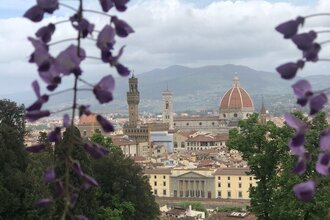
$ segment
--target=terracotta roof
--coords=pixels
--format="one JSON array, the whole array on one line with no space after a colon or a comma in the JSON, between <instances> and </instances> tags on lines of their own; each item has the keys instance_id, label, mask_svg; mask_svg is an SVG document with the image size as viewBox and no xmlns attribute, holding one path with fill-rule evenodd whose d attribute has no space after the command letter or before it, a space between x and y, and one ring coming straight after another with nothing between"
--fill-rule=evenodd
<instances>
[{"instance_id":1,"label":"terracotta roof","mask_svg":"<svg viewBox=\"0 0 330 220\"><path fill-rule=\"evenodd\" d=\"M190 137L188 136L192 135L198 131L178 131L177 134L179 134L185 137Z\"/></svg>"},{"instance_id":2,"label":"terracotta roof","mask_svg":"<svg viewBox=\"0 0 330 220\"><path fill-rule=\"evenodd\" d=\"M80 120L79 119L79 124L92 124L97 123L96 116L95 114L90 114L89 116L83 115L79 118Z\"/></svg>"},{"instance_id":3,"label":"terracotta roof","mask_svg":"<svg viewBox=\"0 0 330 220\"><path fill-rule=\"evenodd\" d=\"M174 121L216 121L220 118L217 116L176 116L175 118L174 116Z\"/></svg>"},{"instance_id":4,"label":"terracotta roof","mask_svg":"<svg viewBox=\"0 0 330 220\"><path fill-rule=\"evenodd\" d=\"M249 168L220 168L219 170L218 168L214 174L215 175L249 175L246 173L250 171Z\"/></svg>"},{"instance_id":5,"label":"terracotta roof","mask_svg":"<svg viewBox=\"0 0 330 220\"><path fill-rule=\"evenodd\" d=\"M136 162L141 162L146 160L146 158L142 156L132 156L134 157L129 157Z\"/></svg>"},{"instance_id":6,"label":"terracotta roof","mask_svg":"<svg viewBox=\"0 0 330 220\"><path fill-rule=\"evenodd\" d=\"M220 103L220 109L236 109L249 108L253 108L253 103L251 98L247 91L242 88L239 84L238 77L236 76L233 81L233 85L225 94Z\"/></svg>"},{"instance_id":7,"label":"terracotta roof","mask_svg":"<svg viewBox=\"0 0 330 220\"><path fill-rule=\"evenodd\" d=\"M198 135L194 137L189 138L185 141L190 142L203 142L220 141L227 141L229 138L228 134L218 134L216 135Z\"/></svg>"},{"instance_id":8,"label":"terracotta roof","mask_svg":"<svg viewBox=\"0 0 330 220\"><path fill-rule=\"evenodd\" d=\"M147 174L171 174L171 169L166 169L162 168L164 169L150 169L144 170L144 173Z\"/></svg>"}]
</instances>

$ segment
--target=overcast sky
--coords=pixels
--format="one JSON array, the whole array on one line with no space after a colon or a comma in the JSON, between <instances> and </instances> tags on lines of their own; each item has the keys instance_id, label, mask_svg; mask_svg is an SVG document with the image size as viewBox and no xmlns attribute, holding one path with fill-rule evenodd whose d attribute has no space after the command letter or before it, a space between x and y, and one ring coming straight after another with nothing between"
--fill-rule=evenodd
<instances>
[{"instance_id":1,"label":"overcast sky","mask_svg":"<svg viewBox=\"0 0 330 220\"><path fill-rule=\"evenodd\" d=\"M127 38L118 41L116 49L125 44L125 52L121 61L137 73L141 73L157 68L163 68L173 65L184 65L192 67L207 65L238 64L245 65L258 70L274 71L275 67L284 62L297 60L301 55L291 42L283 38L273 30L277 24L300 15L306 15L318 12L324 12L330 8L330 0L243 0L239 1L213 0L133 0L126 13L117 15L125 20L134 28L135 33ZM30 90L30 84L37 76L35 65L28 63L28 57L33 48L27 40L27 36L32 36L41 24L35 24L21 17L25 10L35 3L31 0L12 0L0 5L0 51L0 97L8 94ZM84 61L85 78L94 81L103 75L115 72L106 65L96 61ZM319 17L306 20L305 29L330 29L330 17ZM318 63L316 64L308 64L302 74L328 74L329 63ZM69 37L76 36L69 25L62 24L58 26L54 37L55 41ZM43 23L45 24L64 19L73 12L64 8L60 13L56 12L53 16L47 17ZM98 29L109 20L104 17L92 14L86 14L96 25ZM93 42L86 40L84 45L90 55L98 56L99 52L95 47ZM60 44L50 48L55 55L69 44ZM97 0L90 0L84 5L96 9L100 8ZM319 57L330 58L329 49L323 48ZM319 37L319 41L327 40L330 34L325 34ZM76 1L68 0L62 0L67 4L74 5Z\"/></svg>"}]
</instances>

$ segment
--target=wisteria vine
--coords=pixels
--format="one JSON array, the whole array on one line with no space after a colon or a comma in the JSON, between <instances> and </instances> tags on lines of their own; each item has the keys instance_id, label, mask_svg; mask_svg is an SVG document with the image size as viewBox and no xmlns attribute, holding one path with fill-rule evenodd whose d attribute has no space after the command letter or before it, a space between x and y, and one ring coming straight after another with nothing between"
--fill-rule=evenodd
<instances>
[{"instance_id":1,"label":"wisteria vine","mask_svg":"<svg viewBox=\"0 0 330 220\"><path fill-rule=\"evenodd\" d=\"M72 157L72 149L74 142L74 129L69 129L74 127L74 119L77 111L79 116L91 114L90 106L78 104L77 93L82 90L78 86L78 81L92 88L88 89L93 92L97 100L102 104L113 101L113 92L115 85L115 81L112 75L106 75L95 85L86 81L82 78L83 74L80 64L86 59L96 59L115 68L120 76L129 76L130 70L119 61L124 51L124 45L120 48L118 54L114 54L114 46L116 42L116 36L123 38L134 32L131 26L116 16L107 13L114 8L120 12L124 12L127 8L127 4L130 0L98 0L103 11L98 11L84 8L83 0L77 0L78 4L78 9L72 6L57 0L37 0L37 3L25 12L24 17L34 22L39 22L43 20L45 14L52 14L61 7L74 11L74 13L69 19L49 24L41 28L35 33L35 37L27 37L34 47L34 51L30 56L29 62L36 64L39 76L47 85L46 87L49 92L46 94L41 94L39 84L37 80L31 83L37 99L33 104L26 108L26 112L25 116L28 121L33 122L41 118L49 116L54 113L47 110L42 110L42 106L49 101L52 96L68 92L73 92L73 97L72 106L58 111L59 112L72 110L71 117L67 114L63 114L63 127L57 127L52 131L48 133L48 141L58 143L61 141L61 129L68 129L70 132L70 138L72 141L66 146L65 161L65 172L64 176L57 176L55 170L56 164L46 170L43 176L44 182L48 184L54 184L56 195L52 198L43 198L36 202L36 205L40 207L47 207L57 200L63 200L64 208L60 218L63 220L69 217L81 220L85 220L89 218L81 214L72 213L72 209L75 205L77 201L79 193L93 186L98 186L97 181L92 177L84 173L80 165L79 161ZM60 24L70 22L73 28L77 33L77 37L60 40L56 42L52 42L52 36ZM108 149L97 144L85 143L83 146L86 152L95 159L98 159L109 153ZM111 21L100 30L95 30L95 25L85 17L85 13L95 13L106 17ZM81 41L86 40L96 41L96 46L100 52L100 57L88 56L87 52L81 47ZM104 116L99 115L95 116L105 133L114 131L113 125ZM51 55L48 48L57 44L70 42L75 41L75 44L71 44L56 56ZM56 92L57 87L67 76L74 76L73 87ZM40 152L46 148L46 144L37 144L26 148L27 152L36 153ZM70 171L80 178L82 183L80 187L72 186L70 180ZM98 34L95 40L92 34Z\"/></svg>"},{"instance_id":2,"label":"wisteria vine","mask_svg":"<svg viewBox=\"0 0 330 220\"><path fill-rule=\"evenodd\" d=\"M291 39L292 41L302 53L302 57L295 62L289 62L279 66L276 69L283 79L293 79L299 70L303 69L307 63L314 63L320 61L329 61L329 59L325 59L319 58L319 53L324 45L330 42L330 41L316 42L318 35L330 32L329 30L325 30L317 31L311 30L308 32L298 33L299 28L303 26L306 20L313 17L324 16L330 16L330 13L321 13L304 16L306 17L299 16L295 19L287 21L277 26L275 29L283 35L285 39ZM307 165L310 159L310 153L304 148L305 136L308 131L308 124L289 113L285 113L284 117L287 124L296 131L295 136L289 140L289 147L293 155L297 156L297 161L293 169L293 172L298 175L302 175L306 171ZM297 98L297 103L301 106L308 106L310 116L314 115L323 109L328 101L326 90L313 91L310 82L302 78L292 85L293 91ZM330 126L320 134L320 152L314 169L320 174L326 176L330 175ZM292 188L297 198L304 202L308 202L312 200L315 194L317 184L316 180L313 179L297 184Z\"/></svg>"}]
</instances>

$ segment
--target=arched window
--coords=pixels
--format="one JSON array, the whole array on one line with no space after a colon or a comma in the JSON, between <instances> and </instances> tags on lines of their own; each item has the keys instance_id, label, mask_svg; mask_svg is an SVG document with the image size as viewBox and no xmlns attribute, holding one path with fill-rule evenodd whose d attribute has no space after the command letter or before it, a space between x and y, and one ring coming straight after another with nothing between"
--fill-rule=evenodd
<instances>
[{"instance_id":1,"label":"arched window","mask_svg":"<svg viewBox=\"0 0 330 220\"><path fill-rule=\"evenodd\" d=\"M236 112L234 115L234 117L237 117L238 116Z\"/></svg>"},{"instance_id":2,"label":"arched window","mask_svg":"<svg viewBox=\"0 0 330 220\"><path fill-rule=\"evenodd\" d=\"M170 102L166 101L165 109L169 109L169 103Z\"/></svg>"}]
</instances>

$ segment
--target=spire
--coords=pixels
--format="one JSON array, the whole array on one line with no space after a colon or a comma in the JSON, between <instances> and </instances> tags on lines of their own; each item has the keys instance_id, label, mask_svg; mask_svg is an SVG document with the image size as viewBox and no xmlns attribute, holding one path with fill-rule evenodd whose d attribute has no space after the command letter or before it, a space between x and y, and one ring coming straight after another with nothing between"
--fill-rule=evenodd
<instances>
[{"instance_id":1,"label":"spire","mask_svg":"<svg viewBox=\"0 0 330 220\"><path fill-rule=\"evenodd\" d=\"M132 71L132 77L130 78L135 78L134 73L134 68Z\"/></svg>"},{"instance_id":2,"label":"spire","mask_svg":"<svg viewBox=\"0 0 330 220\"><path fill-rule=\"evenodd\" d=\"M239 87L239 78L237 72L235 72L235 75L233 79L233 87Z\"/></svg>"},{"instance_id":3,"label":"spire","mask_svg":"<svg viewBox=\"0 0 330 220\"><path fill-rule=\"evenodd\" d=\"M264 103L264 97L262 97L262 103L260 111L260 114L266 114L267 113L266 110Z\"/></svg>"}]
</instances>

